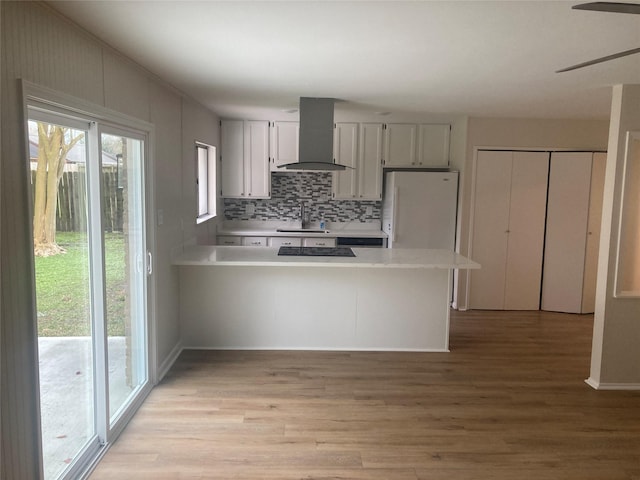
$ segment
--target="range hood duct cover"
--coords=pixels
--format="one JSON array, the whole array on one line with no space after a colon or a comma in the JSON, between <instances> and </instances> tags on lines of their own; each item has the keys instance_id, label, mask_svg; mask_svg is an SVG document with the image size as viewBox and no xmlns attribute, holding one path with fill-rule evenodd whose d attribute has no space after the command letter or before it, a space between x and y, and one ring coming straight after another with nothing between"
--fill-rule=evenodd
<instances>
[{"instance_id":1,"label":"range hood duct cover","mask_svg":"<svg viewBox=\"0 0 640 480\"><path fill-rule=\"evenodd\" d=\"M349 167L335 163L333 152L334 124L334 106L335 100L331 98L322 98L300 97L299 157L298 162L283 165L279 167L288 170L315 170L338 171L344 170Z\"/></svg>"}]
</instances>

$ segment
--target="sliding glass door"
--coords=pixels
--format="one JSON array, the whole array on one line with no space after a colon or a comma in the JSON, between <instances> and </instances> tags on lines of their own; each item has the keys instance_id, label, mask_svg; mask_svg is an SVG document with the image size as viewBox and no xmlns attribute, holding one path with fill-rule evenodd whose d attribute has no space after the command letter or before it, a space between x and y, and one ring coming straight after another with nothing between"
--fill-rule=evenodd
<instances>
[{"instance_id":1,"label":"sliding glass door","mask_svg":"<svg viewBox=\"0 0 640 480\"><path fill-rule=\"evenodd\" d=\"M101 133L101 144L115 154L116 162L115 177L103 161L103 202L106 211L103 232L105 240L112 247L105 250L107 347L109 362L108 374L109 386L108 397L110 425L113 425L136 392L148 380L146 332L146 274L151 272L151 260L147 254L144 224L144 180L143 173L144 141L127 135L123 132L119 133L112 128L109 133Z\"/></svg>"},{"instance_id":2,"label":"sliding glass door","mask_svg":"<svg viewBox=\"0 0 640 480\"><path fill-rule=\"evenodd\" d=\"M34 249L39 355L41 434L45 480L75 478L97 455L99 451L129 418L134 402L149 390L147 279L151 272L151 259L147 246L145 212L145 133L32 106L29 111L29 168L32 190Z\"/></svg>"}]
</instances>

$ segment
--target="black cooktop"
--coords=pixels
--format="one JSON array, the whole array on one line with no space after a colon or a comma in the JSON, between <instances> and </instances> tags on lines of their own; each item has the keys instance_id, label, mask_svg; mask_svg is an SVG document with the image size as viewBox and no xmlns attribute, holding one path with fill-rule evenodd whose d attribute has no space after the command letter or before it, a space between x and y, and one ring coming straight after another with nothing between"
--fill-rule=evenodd
<instances>
[{"instance_id":1,"label":"black cooktop","mask_svg":"<svg viewBox=\"0 0 640 480\"><path fill-rule=\"evenodd\" d=\"M322 256L345 257L355 257L355 255L351 248L345 247L299 247L283 246L279 248L278 255L281 256Z\"/></svg>"}]
</instances>

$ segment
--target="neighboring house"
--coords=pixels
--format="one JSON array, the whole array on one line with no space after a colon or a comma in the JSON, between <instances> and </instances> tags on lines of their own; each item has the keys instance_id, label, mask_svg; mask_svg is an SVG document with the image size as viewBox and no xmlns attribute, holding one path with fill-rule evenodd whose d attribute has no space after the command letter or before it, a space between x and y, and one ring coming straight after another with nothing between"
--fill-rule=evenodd
<instances>
[{"instance_id":1,"label":"neighboring house","mask_svg":"<svg viewBox=\"0 0 640 480\"><path fill-rule=\"evenodd\" d=\"M86 163L86 151L83 144L75 144L67 154L64 170L66 172L78 171L78 167ZM35 171L37 167L38 147L37 137L32 135L29 139L29 153L31 170ZM102 167L117 167L117 160L116 155L108 152L102 151Z\"/></svg>"}]
</instances>

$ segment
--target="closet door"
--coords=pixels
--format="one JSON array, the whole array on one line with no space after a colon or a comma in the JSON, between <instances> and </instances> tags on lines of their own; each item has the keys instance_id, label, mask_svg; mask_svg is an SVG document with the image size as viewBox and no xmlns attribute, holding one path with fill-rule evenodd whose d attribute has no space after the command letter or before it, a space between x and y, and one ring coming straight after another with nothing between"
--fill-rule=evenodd
<instances>
[{"instance_id":1,"label":"closet door","mask_svg":"<svg viewBox=\"0 0 640 480\"><path fill-rule=\"evenodd\" d=\"M481 264L481 269L471 271L469 302L470 308L483 309L539 310L545 217L548 164L548 152L478 151L474 205L474 220L471 258Z\"/></svg>"},{"instance_id":2,"label":"closet door","mask_svg":"<svg viewBox=\"0 0 640 480\"><path fill-rule=\"evenodd\" d=\"M586 252L583 283L582 313L592 313L595 309L595 296L600 235L602 216L602 206L604 187L604 182L606 163L606 153L594 153L592 165L591 186L589 201L589 209L587 229Z\"/></svg>"},{"instance_id":3,"label":"closet door","mask_svg":"<svg viewBox=\"0 0 640 480\"><path fill-rule=\"evenodd\" d=\"M553 152L551 159L549 186L547 224L544 265L544 279L542 295L542 310L576 313L580 313L582 309L583 286L591 178L592 162L592 152Z\"/></svg>"},{"instance_id":4,"label":"closet door","mask_svg":"<svg viewBox=\"0 0 640 480\"><path fill-rule=\"evenodd\" d=\"M504 309L505 279L509 222L509 213L511 182L512 151L479 151L477 156L473 232L473 240L471 258L482 266L480 270L471 270L469 305L475 309Z\"/></svg>"},{"instance_id":5,"label":"closet door","mask_svg":"<svg viewBox=\"0 0 640 480\"><path fill-rule=\"evenodd\" d=\"M504 310L538 310L540 306L540 296L543 256L549 154L544 152L514 152L511 173L511 188L505 282Z\"/></svg>"}]
</instances>

